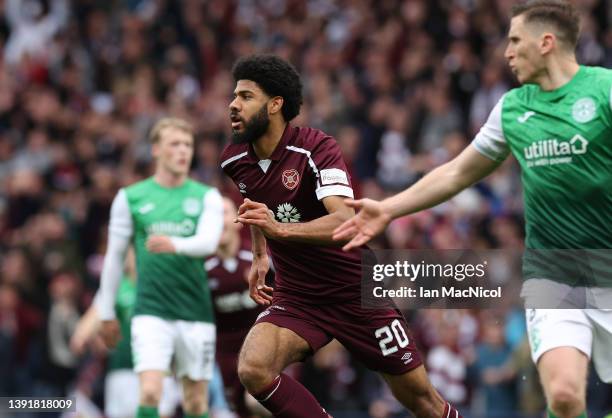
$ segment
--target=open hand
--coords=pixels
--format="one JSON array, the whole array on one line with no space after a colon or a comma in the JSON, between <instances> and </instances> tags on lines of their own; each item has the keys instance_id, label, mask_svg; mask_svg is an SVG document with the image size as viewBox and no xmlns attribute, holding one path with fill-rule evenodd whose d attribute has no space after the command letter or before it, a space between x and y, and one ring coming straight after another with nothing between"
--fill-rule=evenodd
<instances>
[{"instance_id":1,"label":"open hand","mask_svg":"<svg viewBox=\"0 0 612 418\"><path fill-rule=\"evenodd\" d=\"M354 248L359 247L367 243L375 236L381 233L387 226L391 220L391 217L384 209L381 202L370 199L359 199L361 200L345 199L346 205L360 211L357 214L336 228L333 233L333 239L339 241L350 239L348 243L343 246L343 251L348 251Z\"/></svg>"}]
</instances>

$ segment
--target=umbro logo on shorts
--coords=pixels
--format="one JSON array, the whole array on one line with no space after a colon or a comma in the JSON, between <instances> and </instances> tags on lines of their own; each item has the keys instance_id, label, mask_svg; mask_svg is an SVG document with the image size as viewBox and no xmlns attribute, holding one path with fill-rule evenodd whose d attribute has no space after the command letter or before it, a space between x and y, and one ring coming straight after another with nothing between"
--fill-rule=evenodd
<instances>
[{"instance_id":1,"label":"umbro logo on shorts","mask_svg":"<svg viewBox=\"0 0 612 418\"><path fill-rule=\"evenodd\" d=\"M412 354L413 353L407 352L402 356L401 360L404 361L404 364L408 364L413 361Z\"/></svg>"}]
</instances>

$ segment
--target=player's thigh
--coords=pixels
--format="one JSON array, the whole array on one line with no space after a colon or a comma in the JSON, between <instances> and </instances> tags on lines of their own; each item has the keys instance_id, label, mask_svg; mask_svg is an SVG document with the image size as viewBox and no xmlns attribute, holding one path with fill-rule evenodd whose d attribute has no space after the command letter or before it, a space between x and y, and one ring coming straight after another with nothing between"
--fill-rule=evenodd
<instances>
[{"instance_id":1,"label":"player's thigh","mask_svg":"<svg viewBox=\"0 0 612 418\"><path fill-rule=\"evenodd\" d=\"M591 356L591 350L593 338L593 325L586 315L584 310L574 309L526 309L526 315L527 327L532 359L534 364L538 365L543 355L554 349L564 347L570 347L582 353L588 358ZM558 367L564 367L561 363Z\"/></svg>"},{"instance_id":2,"label":"player's thigh","mask_svg":"<svg viewBox=\"0 0 612 418\"><path fill-rule=\"evenodd\" d=\"M612 310L608 309L590 309L585 312L593 325L593 348L592 356L595 368L601 380L607 383L612 383Z\"/></svg>"},{"instance_id":3,"label":"player's thigh","mask_svg":"<svg viewBox=\"0 0 612 418\"><path fill-rule=\"evenodd\" d=\"M104 409L105 415L109 418L131 418L135 417L139 401L139 382L137 374L128 369L110 370L105 379L105 405Z\"/></svg>"},{"instance_id":4,"label":"player's thigh","mask_svg":"<svg viewBox=\"0 0 612 418\"><path fill-rule=\"evenodd\" d=\"M185 321L175 321L177 325L177 335L175 345L175 359L176 375L180 378L186 377L193 381L210 380L213 374L216 337L216 329L215 325L207 322Z\"/></svg>"},{"instance_id":5,"label":"player's thigh","mask_svg":"<svg viewBox=\"0 0 612 418\"><path fill-rule=\"evenodd\" d=\"M269 322L259 322L253 326L247 335L239 355L239 370L244 367L261 368L269 371L274 374L278 374L288 365L302 360L310 353L310 347L307 341L295 332L290 329L279 326Z\"/></svg>"},{"instance_id":6,"label":"player's thigh","mask_svg":"<svg viewBox=\"0 0 612 418\"><path fill-rule=\"evenodd\" d=\"M134 364L134 370L138 373L149 370L158 370L166 372L169 370L174 349L175 329L172 321L149 315L136 315L131 322L131 338L132 352Z\"/></svg>"},{"instance_id":7,"label":"player's thigh","mask_svg":"<svg viewBox=\"0 0 612 418\"><path fill-rule=\"evenodd\" d=\"M345 304L321 308L321 313L325 318L326 330L335 338L356 358L371 370L392 375L402 375L416 368L422 364L422 360L405 319L397 309L363 309L357 304Z\"/></svg>"}]
</instances>

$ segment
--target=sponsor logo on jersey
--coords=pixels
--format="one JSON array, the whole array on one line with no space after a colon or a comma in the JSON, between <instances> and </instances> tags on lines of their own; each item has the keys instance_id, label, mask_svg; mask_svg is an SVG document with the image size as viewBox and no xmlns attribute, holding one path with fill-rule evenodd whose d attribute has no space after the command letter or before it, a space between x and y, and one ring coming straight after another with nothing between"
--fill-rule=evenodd
<instances>
[{"instance_id":1,"label":"sponsor logo on jersey","mask_svg":"<svg viewBox=\"0 0 612 418\"><path fill-rule=\"evenodd\" d=\"M150 212L155 209L155 204L151 202L147 203L138 209L138 212L143 215L144 215Z\"/></svg>"},{"instance_id":2,"label":"sponsor logo on jersey","mask_svg":"<svg viewBox=\"0 0 612 418\"><path fill-rule=\"evenodd\" d=\"M287 169L289 170L284 170L282 174L282 180L283 184L287 189L292 190L296 188L298 186L300 178L299 173L294 169Z\"/></svg>"},{"instance_id":3,"label":"sponsor logo on jersey","mask_svg":"<svg viewBox=\"0 0 612 418\"><path fill-rule=\"evenodd\" d=\"M276 215L277 219L281 222L288 223L296 223L300 221L301 215L295 207L290 203L284 203L279 205L278 204Z\"/></svg>"},{"instance_id":4,"label":"sponsor logo on jersey","mask_svg":"<svg viewBox=\"0 0 612 418\"><path fill-rule=\"evenodd\" d=\"M199 200L195 198L189 197L184 200L182 205L184 213L189 216L195 216L199 214L201 210L201 204Z\"/></svg>"},{"instance_id":5,"label":"sponsor logo on jersey","mask_svg":"<svg viewBox=\"0 0 612 418\"><path fill-rule=\"evenodd\" d=\"M579 134L577 134L568 141L561 141L555 138L533 142L532 144L524 148L524 154L528 167L564 164L572 163L573 156L586 154L588 146L588 140Z\"/></svg>"},{"instance_id":6,"label":"sponsor logo on jersey","mask_svg":"<svg viewBox=\"0 0 612 418\"><path fill-rule=\"evenodd\" d=\"M594 100L590 97L586 97L580 99L576 101L572 107L572 116L574 120L580 123L586 123L590 121L595 117L596 113L596 104Z\"/></svg>"},{"instance_id":7,"label":"sponsor logo on jersey","mask_svg":"<svg viewBox=\"0 0 612 418\"><path fill-rule=\"evenodd\" d=\"M196 225L192 219L186 219L180 222L162 221L154 223L150 225L146 228L147 234L152 235L184 236L190 236L194 234Z\"/></svg>"},{"instance_id":8,"label":"sponsor logo on jersey","mask_svg":"<svg viewBox=\"0 0 612 418\"><path fill-rule=\"evenodd\" d=\"M536 112L532 111L527 111L522 115L517 118L517 121L522 124L523 123L525 123L528 119L536 114Z\"/></svg>"},{"instance_id":9,"label":"sponsor logo on jersey","mask_svg":"<svg viewBox=\"0 0 612 418\"><path fill-rule=\"evenodd\" d=\"M347 174L343 170L335 168L329 169L324 169L320 171L322 185L337 184L339 183L347 185L349 184Z\"/></svg>"}]
</instances>

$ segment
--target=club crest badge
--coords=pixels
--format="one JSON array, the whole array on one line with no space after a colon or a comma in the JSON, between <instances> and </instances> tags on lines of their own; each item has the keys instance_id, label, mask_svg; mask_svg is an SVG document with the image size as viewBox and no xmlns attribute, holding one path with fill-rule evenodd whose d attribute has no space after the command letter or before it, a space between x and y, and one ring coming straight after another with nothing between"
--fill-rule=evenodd
<instances>
[{"instance_id":1,"label":"club crest badge","mask_svg":"<svg viewBox=\"0 0 612 418\"><path fill-rule=\"evenodd\" d=\"M575 102L572 108L572 116L574 120L580 123L586 123L592 120L596 115L596 104L594 100L590 97L586 97L580 99Z\"/></svg>"},{"instance_id":2,"label":"club crest badge","mask_svg":"<svg viewBox=\"0 0 612 418\"><path fill-rule=\"evenodd\" d=\"M294 169L290 169L288 170L284 170L282 174L282 180L283 184L287 189L292 190L296 188L298 186L300 179L299 173Z\"/></svg>"}]
</instances>

